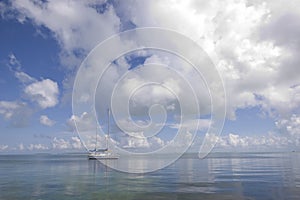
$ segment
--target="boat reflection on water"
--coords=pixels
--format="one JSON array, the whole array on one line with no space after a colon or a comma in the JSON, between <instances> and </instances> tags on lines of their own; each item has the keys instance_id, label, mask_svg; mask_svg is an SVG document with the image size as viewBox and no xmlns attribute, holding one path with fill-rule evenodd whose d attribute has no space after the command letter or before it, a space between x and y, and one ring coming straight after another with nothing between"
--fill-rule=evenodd
<instances>
[{"instance_id":1,"label":"boat reflection on water","mask_svg":"<svg viewBox=\"0 0 300 200\"><path fill-rule=\"evenodd\" d=\"M99 161L108 167L115 169L118 171L124 172L135 173L145 173L155 171L161 169L161 166L167 165L172 162L172 159L167 156L169 155L163 155L158 157L154 157L141 155L123 155L122 153L122 155L117 158L119 159L98 159Z\"/></svg>"},{"instance_id":2,"label":"boat reflection on water","mask_svg":"<svg viewBox=\"0 0 300 200\"><path fill-rule=\"evenodd\" d=\"M166 168L149 173L142 173L144 169L148 169L162 165L166 157L173 157L168 154L157 158L153 157L120 155L119 159L87 160L86 154L42 155L0 155L0 199L75 199L109 199L113 200L122 199L134 200L139 199L207 199L217 200L240 199L285 199L298 200L300 195L300 153L213 153L204 159L198 159L197 154L186 154ZM117 167L121 165L129 171L140 171L141 173L122 173L108 167L109 165Z\"/></svg>"}]
</instances>

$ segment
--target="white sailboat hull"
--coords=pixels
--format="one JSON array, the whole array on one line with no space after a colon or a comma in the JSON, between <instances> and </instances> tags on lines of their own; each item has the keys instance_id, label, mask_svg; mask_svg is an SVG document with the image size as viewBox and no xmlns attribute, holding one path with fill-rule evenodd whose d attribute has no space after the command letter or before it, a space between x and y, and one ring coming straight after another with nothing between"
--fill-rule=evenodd
<instances>
[{"instance_id":1,"label":"white sailboat hull","mask_svg":"<svg viewBox=\"0 0 300 200\"><path fill-rule=\"evenodd\" d=\"M118 159L119 157L120 156L111 152L90 152L88 156L88 159L92 160L99 159Z\"/></svg>"}]
</instances>

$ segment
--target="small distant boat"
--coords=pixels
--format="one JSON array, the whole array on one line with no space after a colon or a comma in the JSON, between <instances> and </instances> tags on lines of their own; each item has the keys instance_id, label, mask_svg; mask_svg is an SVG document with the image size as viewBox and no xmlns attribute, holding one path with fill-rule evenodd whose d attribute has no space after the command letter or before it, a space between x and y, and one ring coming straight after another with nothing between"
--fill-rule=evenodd
<instances>
[{"instance_id":1,"label":"small distant boat","mask_svg":"<svg viewBox=\"0 0 300 200\"><path fill-rule=\"evenodd\" d=\"M119 157L120 156L112 152L107 150L108 151L96 150L97 151L92 150L94 151L90 151L88 157L89 160L104 159L118 159Z\"/></svg>"},{"instance_id":2,"label":"small distant boat","mask_svg":"<svg viewBox=\"0 0 300 200\"><path fill-rule=\"evenodd\" d=\"M118 159L119 157L119 155L110 150L109 149L109 145L108 140L109 142L110 123L110 110L108 110L108 134L104 137L106 137L106 148L104 149L97 149L97 130L96 133L96 137L95 148L94 150L90 150L88 155L88 159L90 160L103 159Z\"/></svg>"}]
</instances>

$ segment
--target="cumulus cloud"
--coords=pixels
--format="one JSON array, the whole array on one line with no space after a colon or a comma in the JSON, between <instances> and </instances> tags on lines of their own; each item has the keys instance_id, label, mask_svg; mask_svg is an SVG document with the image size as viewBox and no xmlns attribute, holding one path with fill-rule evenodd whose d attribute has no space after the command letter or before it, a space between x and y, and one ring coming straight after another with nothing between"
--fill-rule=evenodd
<instances>
[{"instance_id":1,"label":"cumulus cloud","mask_svg":"<svg viewBox=\"0 0 300 200\"><path fill-rule=\"evenodd\" d=\"M75 149L82 149L82 146L79 138L77 137L71 137L71 139L69 140L67 139L54 137L52 141L52 149L57 150L65 150L70 149L68 150Z\"/></svg>"},{"instance_id":2,"label":"cumulus cloud","mask_svg":"<svg viewBox=\"0 0 300 200\"><path fill-rule=\"evenodd\" d=\"M51 140L51 144L49 147L49 144L39 143L26 144L20 143L16 148L12 148L15 150L24 151L39 151L62 150L82 150L83 148L81 144L81 142L79 138L74 136L69 139L59 138L55 137ZM9 146L5 145L0 145L0 151L3 150L7 150Z\"/></svg>"},{"instance_id":3,"label":"cumulus cloud","mask_svg":"<svg viewBox=\"0 0 300 200\"><path fill-rule=\"evenodd\" d=\"M300 139L293 139L289 137L282 135L274 134L270 133L266 135L260 136L245 136L233 133L231 133L226 136L218 136L213 134L209 135L208 134L208 139L212 142L216 141L217 142L216 146L220 148L242 149L245 148L245 149L250 148L256 147L260 149L267 149L271 151L274 150L282 148L287 148L300 145L299 144Z\"/></svg>"},{"instance_id":4,"label":"cumulus cloud","mask_svg":"<svg viewBox=\"0 0 300 200\"><path fill-rule=\"evenodd\" d=\"M26 84L27 83L31 83L36 81L36 79L35 79L24 72L20 71L16 71L15 73L15 77L22 83Z\"/></svg>"},{"instance_id":5,"label":"cumulus cloud","mask_svg":"<svg viewBox=\"0 0 300 200\"><path fill-rule=\"evenodd\" d=\"M15 78L17 78L19 82L23 83L24 84L28 84L36 81L36 79L32 77L23 71L22 72L22 67L21 63L17 58L15 55L15 54L12 53L8 55L8 61L7 65L10 71L14 74Z\"/></svg>"},{"instance_id":6,"label":"cumulus cloud","mask_svg":"<svg viewBox=\"0 0 300 200\"><path fill-rule=\"evenodd\" d=\"M126 143L124 145L123 143L123 148L149 148L150 146L150 145L146 137L141 133L134 132L130 134L135 135L132 137L126 137L126 140L122 142Z\"/></svg>"},{"instance_id":7,"label":"cumulus cloud","mask_svg":"<svg viewBox=\"0 0 300 200\"><path fill-rule=\"evenodd\" d=\"M28 125L28 120L31 115L32 115L32 111L25 102L9 101L0 101L0 115L2 115L3 116L5 120L10 121L12 126L17 127L23 127Z\"/></svg>"},{"instance_id":8,"label":"cumulus cloud","mask_svg":"<svg viewBox=\"0 0 300 200\"><path fill-rule=\"evenodd\" d=\"M179 150L180 152L180 148L183 148L191 146L193 141L193 134L190 132L188 131L184 133L179 135L176 139L169 141L166 142L173 147L175 147L171 150Z\"/></svg>"},{"instance_id":9,"label":"cumulus cloud","mask_svg":"<svg viewBox=\"0 0 300 200\"><path fill-rule=\"evenodd\" d=\"M20 62L13 53L12 53L8 55L9 60L8 65L10 70L13 71L20 71L21 69L21 64Z\"/></svg>"},{"instance_id":10,"label":"cumulus cloud","mask_svg":"<svg viewBox=\"0 0 300 200\"><path fill-rule=\"evenodd\" d=\"M0 101L0 115L3 115L4 119L11 122L14 127L22 127L28 125L28 122L33 112L32 105L26 100L29 100L38 104L40 108L44 109L47 108L52 107L58 104L58 99L59 91L58 84L50 79L46 79L39 81L33 77L24 72L22 68L21 63L14 54L9 54L9 60L7 65L10 70L22 85L22 89L26 97L21 100L11 101ZM48 120L44 117L41 117L41 123L47 124L49 125L53 123Z\"/></svg>"},{"instance_id":11,"label":"cumulus cloud","mask_svg":"<svg viewBox=\"0 0 300 200\"><path fill-rule=\"evenodd\" d=\"M21 151L23 151L25 148L23 143L22 143L18 145L18 149Z\"/></svg>"},{"instance_id":12,"label":"cumulus cloud","mask_svg":"<svg viewBox=\"0 0 300 200\"><path fill-rule=\"evenodd\" d=\"M97 125L98 124L94 123L92 115L86 112L83 112L81 115L81 116L72 115L67 121L66 124L70 131L75 131L77 127L78 132L79 131L96 131L96 127Z\"/></svg>"},{"instance_id":13,"label":"cumulus cloud","mask_svg":"<svg viewBox=\"0 0 300 200\"><path fill-rule=\"evenodd\" d=\"M0 2L0 8L1 12L0 10L0 15L3 19L4 18L8 9L7 10L7 6L4 2Z\"/></svg>"},{"instance_id":14,"label":"cumulus cloud","mask_svg":"<svg viewBox=\"0 0 300 200\"><path fill-rule=\"evenodd\" d=\"M62 138L60 138L54 137L54 138L52 142L52 148L55 149L60 149L58 150L65 149L69 149L70 147L70 142Z\"/></svg>"},{"instance_id":15,"label":"cumulus cloud","mask_svg":"<svg viewBox=\"0 0 300 200\"><path fill-rule=\"evenodd\" d=\"M130 149L135 150L138 152L140 152L157 149L162 147L165 145L165 141L159 137L155 136L151 137L145 137L143 133L144 132L132 132L130 133L125 135L124 133L120 138L116 138L116 141L115 141L119 147L126 149Z\"/></svg>"},{"instance_id":16,"label":"cumulus cloud","mask_svg":"<svg viewBox=\"0 0 300 200\"><path fill-rule=\"evenodd\" d=\"M294 114L288 118L284 119L279 119L281 120L276 121L276 125L278 129L279 129L282 134L291 136L292 137L299 137L300 139L300 116L295 114Z\"/></svg>"},{"instance_id":17,"label":"cumulus cloud","mask_svg":"<svg viewBox=\"0 0 300 200\"><path fill-rule=\"evenodd\" d=\"M55 106L58 102L58 98L59 92L58 84L54 81L49 79L44 79L40 81L29 75L22 70L20 61L18 60L14 54L10 54L9 57L9 61L8 66L12 72L13 72L15 77L23 84L24 90L25 95L32 101L37 103L42 109Z\"/></svg>"},{"instance_id":18,"label":"cumulus cloud","mask_svg":"<svg viewBox=\"0 0 300 200\"><path fill-rule=\"evenodd\" d=\"M16 102L2 101L0 103L0 112L4 117L5 119L9 119L14 115L14 111L21 107L21 106L25 104L20 104Z\"/></svg>"},{"instance_id":19,"label":"cumulus cloud","mask_svg":"<svg viewBox=\"0 0 300 200\"><path fill-rule=\"evenodd\" d=\"M71 144L73 149L81 149L82 147L82 145L80 139L77 137L71 137Z\"/></svg>"},{"instance_id":20,"label":"cumulus cloud","mask_svg":"<svg viewBox=\"0 0 300 200\"><path fill-rule=\"evenodd\" d=\"M43 144L31 144L27 146L27 149L31 151L38 150L47 150L50 148L48 147ZM20 146L20 151L22 147L24 150L24 147L22 146Z\"/></svg>"},{"instance_id":21,"label":"cumulus cloud","mask_svg":"<svg viewBox=\"0 0 300 200\"><path fill-rule=\"evenodd\" d=\"M224 80L227 97L227 118L234 120L236 110L252 107L258 107L269 116L277 120L276 128L293 136L298 130L297 120L300 102L299 93L299 67L300 60L298 55L300 44L298 35L300 28L299 23L300 19L298 7L299 2L271 1L264 2L243 0L239 1L230 0L222 1L133 1L118 1L111 3L101 2L102 9L89 2L66 1L39 3L27 0L23 1L17 0L12 5L20 13L30 19L38 26L45 26L54 34L62 49L61 56L62 63L72 67L76 63L100 41L127 27L145 27L150 26L168 28L179 32L193 39L209 54ZM58 92L52 80L48 80L36 81L25 87L25 93L42 108L54 107L58 102L57 98ZM137 92L131 102L131 108L138 108L138 105L151 105L158 102L165 102L165 106L174 110L178 109L174 96L161 88L144 87L145 91ZM127 58L120 58L101 81L108 83L98 87L104 91L98 94L96 107L101 109L110 105L106 97L111 94L111 90L117 82L124 71L132 66ZM207 93L203 95L206 90L205 84L197 82L198 78L193 78L190 71L180 62L175 59L168 59L160 53L149 54L142 52L139 56L146 56L145 64L155 62L169 65L180 71L183 75L187 75L199 93L199 97L209 97ZM133 89L152 77L165 78L163 73L154 70L143 74L141 70L132 70L130 76L126 78L119 93L120 97L126 96ZM278 138L274 136L261 140L230 134L227 139L222 140L223 144L234 146L245 146L263 141L267 144L272 143L280 143ZM69 125L74 127L72 120L77 120L85 130L95 126L86 112L82 111L69 121ZM178 92L187 91L180 80L168 77L160 86L172 86L173 90ZM85 73L87 78L80 86L83 92L90 90L91 78L97 75L95 66ZM204 114L209 114L210 107L209 98L201 98L200 107ZM25 74L20 73L16 75L20 81L28 83L32 80ZM83 102L93 97L85 93L78 99ZM10 56L11 65L18 67L19 65L14 56ZM119 43L114 45L121 48L126 45L131 45L120 39ZM189 102L191 96L186 96L184 102ZM121 97L118 105L125 106ZM128 146L140 145L133 141ZM288 143L285 139L281 138L284 143ZM148 114L143 107L143 113ZM147 142L141 143L147 147ZM224 99L220 98L220 102Z\"/></svg>"},{"instance_id":22,"label":"cumulus cloud","mask_svg":"<svg viewBox=\"0 0 300 200\"><path fill-rule=\"evenodd\" d=\"M78 55L84 55L95 46L99 42L115 33L119 31L120 22L119 17L115 14L113 6L104 1L91 2L91 1L86 2L70 1L67 0L59 1L39 2L39 3L27 0L18 0L12 2L13 7L16 9L39 26L45 26L52 32L58 41L62 48L61 57L65 66L72 67L80 62ZM100 9L101 5L103 9Z\"/></svg>"},{"instance_id":23,"label":"cumulus cloud","mask_svg":"<svg viewBox=\"0 0 300 200\"><path fill-rule=\"evenodd\" d=\"M48 118L49 117L45 115L41 115L40 118L40 123L47 126L53 126L55 123L56 122Z\"/></svg>"},{"instance_id":24,"label":"cumulus cloud","mask_svg":"<svg viewBox=\"0 0 300 200\"><path fill-rule=\"evenodd\" d=\"M59 93L58 84L55 82L49 79L43 79L45 80L38 81L31 84L25 87L24 91L28 98L32 101L37 103L40 107L44 109L46 108L53 107L58 104L58 97Z\"/></svg>"},{"instance_id":25,"label":"cumulus cloud","mask_svg":"<svg viewBox=\"0 0 300 200\"><path fill-rule=\"evenodd\" d=\"M8 149L9 146L7 145L2 145L1 143L0 147L0 151L4 151Z\"/></svg>"},{"instance_id":26,"label":"cumulus cloud","mask_svg":"<svg viewBox=\"0 0 300 200\"><path fill-rule=\"evenodd\" d=\"M266 3L239 1L233 1L229 0L221 3L217 1L203 2L205 1L188 1L182 2L176 1L172 3L165 1L146 2L146 7L144 1L134 1L135 7L129 7L127 3L121 2L119 12L126 12L125 16L139 27L146 26L154 26L165 27L179 31L192 38L207 51L220 71L225 81L228 103L228 118L235 119L235 109L258 106L262 106L267 112L274 110L280 114L283 112L291 112L292 108L288 110L284 105L300 105L291 98L292 94L285 94L287 90L291 93L299 93L292 86L299 83L295 75L298 69L299 59L293 52L296 52L294 46L299 43L290 41L298 41L297 33L299 32L298 20L299 16L295 14L295 5L289 4L290 9L282 8L281 3L270 1ZM283 102L277 102L278 98L272 96L275 91L278 95L276 96L285 98ZM291 72L289 76L281 76L288 71ZM281 25L289 26L283 30ZM256 98L258 96L263 97L263 99ZM268 74L267 78L264 74ZM291 61L294 63L287 63Z\"/></svg>"}]
</instances>

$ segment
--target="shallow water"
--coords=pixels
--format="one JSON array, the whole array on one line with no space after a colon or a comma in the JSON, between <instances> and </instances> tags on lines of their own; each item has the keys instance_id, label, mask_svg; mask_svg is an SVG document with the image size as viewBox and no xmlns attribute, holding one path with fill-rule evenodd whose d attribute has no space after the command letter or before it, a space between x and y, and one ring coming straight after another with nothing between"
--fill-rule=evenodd
<instances>
[{"instance_id":1,"label":"shallow water","mask_svg":"<svg viewBox=\"0 0 300 200\"><path fill-rule=\"evenodd\" d=\"M45 154L33 155L0 155L0 199L90 199L160 199L266 199L300 199L300 153L212 153L208 158L201 160L192 154L186 155L168 167L155 172L143 174L131 174L119 172L106 167L97 160L87 160L86 155L67 154L63 155L49 155ZM134 163L134 159L129 162Z\"/></svg>"}]
</instances>

